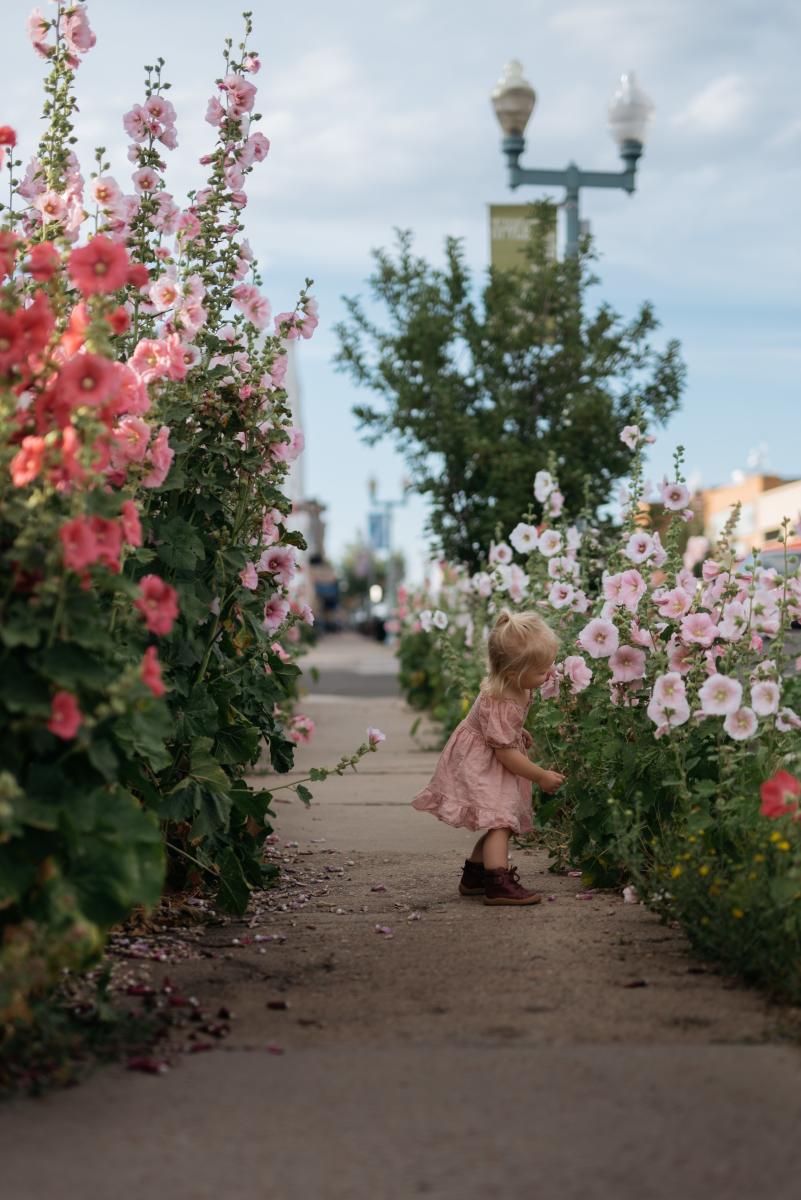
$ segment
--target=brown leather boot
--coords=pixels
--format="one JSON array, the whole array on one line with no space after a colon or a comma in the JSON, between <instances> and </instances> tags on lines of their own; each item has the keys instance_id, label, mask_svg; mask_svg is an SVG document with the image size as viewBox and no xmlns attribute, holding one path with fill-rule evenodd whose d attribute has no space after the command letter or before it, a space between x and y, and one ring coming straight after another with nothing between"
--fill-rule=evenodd
<instances>
[{"instance_id":1,"label":"brown leather boot","mask_svg":"<svg viewBox=\"0 0 801 1200\"><path fill-rule=\"evenodd\" d=\"M484 904L489 905L530 905L540 903L542 899L542 895L527 890L519 882L518 872L516 866L508 869L485 870L486 882Z\"/></svg>"},{"instance_id":2,"label":"brown leather boot","mask_svg":"<svg viewBox=\"0 0 801 1200\"><path fill-rule=\"evenodd\" d=\"M465 862L459 888L460 894L464 896L483 895L485 891L486 874L483 863L474 862L468 859Z\"/></svg>"}]
</instances>

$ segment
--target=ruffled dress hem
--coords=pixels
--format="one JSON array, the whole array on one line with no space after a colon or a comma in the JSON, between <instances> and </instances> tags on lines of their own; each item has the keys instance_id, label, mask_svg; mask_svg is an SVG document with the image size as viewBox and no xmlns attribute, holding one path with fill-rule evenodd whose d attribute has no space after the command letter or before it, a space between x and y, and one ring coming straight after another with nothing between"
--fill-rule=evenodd
<instances>
[{"instance_id":1,"label":"ruffled dress hem","mask_svg":"<svg viewBox=\"0 0 801 1200\"><path fill-rule=\"evenodd\" d=\"M519 816L505 815L496 808L484 809L473 804L464 803L428 786L417 795L411 805L419 811L429 812L445 823L453 827L462 827L474 831L497 828L508 829L516 834L525 834L533 829L533 821L523 822Z\"/></svg>"}]
</instances>

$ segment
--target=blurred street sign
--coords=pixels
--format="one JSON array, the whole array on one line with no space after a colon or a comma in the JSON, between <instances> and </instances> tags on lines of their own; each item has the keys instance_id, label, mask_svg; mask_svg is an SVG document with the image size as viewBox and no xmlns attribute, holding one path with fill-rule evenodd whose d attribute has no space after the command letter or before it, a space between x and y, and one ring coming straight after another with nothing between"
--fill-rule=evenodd
<instances>
[{"instance_id":1,"label":"blurred street sign","mask_svg":"<svg viewBox=\"0 0 801 1200\"><path fill-rule=\"evenodd\" d=\"M389 550L389 513L382 511L368 512L368 539L372 550Z\"/></svg>"},{"instance_id":2,"label":"blurred street sign","mask_svg":"<svg viewBox=\"0 0 801 1200\"><path fill-rule=\"evenodd\" d=\"M535 218L530 205L520 204L514 205L508 204L502 205L490 204L489 209L490 233L490 261L493 268L504 270L525 268L526 262L524 251L529 239L532 222ZM550 211L546 233L548 258L555 259L557 250L556 210L554 206Z\"/></svg>"}]
</instances>

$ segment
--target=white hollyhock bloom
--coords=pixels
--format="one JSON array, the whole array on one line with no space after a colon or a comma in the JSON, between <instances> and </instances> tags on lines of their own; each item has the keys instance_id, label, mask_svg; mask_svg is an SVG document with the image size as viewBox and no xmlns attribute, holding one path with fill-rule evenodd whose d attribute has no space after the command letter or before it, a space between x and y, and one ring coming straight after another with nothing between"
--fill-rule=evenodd
<instances>
[{"instance_id":1,"label":"white hollyhock bloom","mask_svg":"<svg viewBox=\"0 0 801 1200\"><path fill-rule=\"evenodd\" d=\"M542 554L546 557L550 557L559 552L562 545L562 538L560 533L555 530L546 530L539 536L539 548Z\"/></svg>"},{"instance_id":2,"label":"white hollyhock bloom","mask_svg":"<svg viewBox=\"0 0 801 1200\"><path fill-rule=\"evenodd\" d=\"M425 609L420 612L418 618L422 628L426 633L430 632L432 627L433 615L431 609Z\"/></svg>"},{"instance_id":3,"label":"white hollyhock bloom","mask_svg":"<svg viewBox=\"0 0 801 1200\"><path fill-rule=\"evenodd\" d=\"M514 549L521 554L528 554L537 548L538 538L536 527L532 525L520 522L511 533L509 537L509 541Z\"/></svg>"},{"instance_id":4,"label":"white hollyhock bloom","mask_svg":"<svg viewBox=\"0 0 801 1200\"><path fill-rule=\"evenodd\" d=\"M556 482L547 470L541 470L536 473L534 484L534 491L535 497L539 502L544 504L556 487Z\"/></svg>"},{"instance_id":5,"label":"white hollyhock bloom","mask_svg":"<svg viewBox=\"0 0 801 1200\"><path fill-rule=\"evenodd\" d=\"M447 628L449 620L448 615L441 610L436 610L433 615L433 625L438 629L443 630Z\"/></svg>"}]
</instances>

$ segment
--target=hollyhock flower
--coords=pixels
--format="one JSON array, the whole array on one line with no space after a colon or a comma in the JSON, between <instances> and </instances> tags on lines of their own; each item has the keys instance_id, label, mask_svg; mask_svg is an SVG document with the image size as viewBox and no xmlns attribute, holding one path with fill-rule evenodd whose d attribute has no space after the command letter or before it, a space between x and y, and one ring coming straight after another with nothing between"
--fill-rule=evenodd
<instances>
[{"instance_id":1,"label":"hollyhock flower","mask_svg":"<svg viewBox=\"0 0 801 1200\"><path fill-rule=\"evenodd\" d=\"M427 633L431 631L433 619L433 614L430 609L425 609L420 612L418 617L420 625L423 631Z\"/></svg>"},{"instance_id":2,"label":"hollyhock flower","mask_svg":"<svg viewBox=\"0 0 801 1200\"><path fill-rule=\"evenodd\" d=\"M685 615L692 605L693 597L682 588L677 587L669 591L662 593L656 601L659 612L662 617L677 619Z\"/></svg>"},{"instance_id":3,"label":"hollyhock flower","mask_svg":"<svg viewBox=\"0 0 801 1200\"><path fill-rule=\"evenodd\" d=\"M62 221L66 212L66 204L65 197L60 193L50 188L33 197L32 207L40 213L43 221Z\"/></svg>"},{"instance_id":4,"label":"hollyhock flower","mask_svg":"<svg viewBox=\"0 0 801 1200\"><path fill-rule=\"evenodd\" d=\"M492 594L492 579L491 575L485 572L477 572L471 578L471 585L474 591L481 597L486 598Z\"/></svg>"},{"instance_id":5,"label":"hollyhock flower","mask_svg":"<svg viewBox=\"0 0 801 1200\"><path fill-rule=\"evenodd\" d=\"M259 580L255 562L249 561L244 568L240 571L239 575L242 586L250 590L255 590L258 588Z\"/></svg>"},{"instance_id":6,"label":"hollyhock flower","mask_svg":"<svg viewBox=\"0 0 801 1200\"><path fill-rule=\"evenodd\" d=\"M722 715L734 713L740 708L742 699L742 685L736 680L728 676L713 673L703 684L699 690L699 697L702 712L708 715Z\"/></svg>"},{"instance_id":7,"label":"hollyhock flower","mask_svg":"<svg viewBox=\"0 0 801 1200\"><path fill-rule=\"evenodd\" d=\"M129 545L136 547L142 545L142 529L137 508L134 502L129 499L122 502L120 523L124 540Z\"/></svg>"},{"instance_id":8,"label":"hollyhock flower","mask_svg":"<svg viewBox=\"0 0 801 1200\"><path fill-rule=\"evenodd\" d=\"M164 341L157 339L150 339L142 338L138 343L130 360L130 364L144 382L149 383L167 376L171 366L169 349Z\"/></svg>"},{"instance_id":9,"label":"hollyhock flower","mask_svg":"<svg viewBox=\"0 0 801 1200\"><path fill-rule=\"evenodd\" d=\"M291 661L291 656L281 644L278 641L271 643L270 650L279 658L282 663L287 663Z\"/></svg>"},{"instance_id":10,"label":"hollyhock flower","mask_svg":"<svg viewBox=\"0 0 801 1200\"><path fill-rule=\"evenodd\" d=\"M558 664L550 669L543 684L539 688L540 696L544 699L558 699L560 692L561 681L564 678L562 664Z\"/></svg>"},{"instance_id":11,"label":"hollyhock flower","mask_svg":"<svg viewBox=\"0 0 801 1200\"><path fill-rule=\"evenodd\" d=\"M435 627L440 630L444 630L447 628L449 621L448 615L440 609L434 611L432 619L432 622Z\"/></svg>"},{"instance_id":12,"label":"hollyhock flower","mask_svg":"<svg viewBox=\"0 0 801 1200\"><path fill-rule=\"evenodd\" d=\"M46 727L57 736L65 740L73 739L84 720L80 710L77 699L73 693L66 691L59 691L52 697L50 718Z\"/></svg>"},{"instance_id":13,"label":"hollyhock flower","mask_svg":"<svg viewBox=\"0 0 801 1200\"><path fill-rule=\"evenodd\" d=\"M386 735L379 729L375 727L367 727L367 740L371 748L375 748L381 743L386 741Z\"/></svg>"},{"instance_id":14,"label":"hollyhock flower","mask_svg":"<svg viewBox=\"0 0 801 1200\"><path fill-rule=\"evenodd\" d=\"M576 526L573 525L567 528L565 539L568 552L576 552L580 549L582 536Z\"/></svg>"},{"instance_id":15,"label":"hollyhock flower","mask_svg":"<svg viewBox=\"0 0 801 1200\"><path fill-rule=\"evenodd\" d=\"M594 658L608 657L616 651L619 645L619 635L615 626L608 620L601 618L597 618L589 622L579 634L578 640L583 649Z\"/></svg>"},{"instance_id":16,"label":"hollyhock flower","mask_svg":"<svg viewBox=\"0 0 801 1200\"><path fill-rule=\"evenodd\" d=\"M132 175L132 179L137 193L142 194L153 192L158 188L160 182L160 178L157 172L150 167L145 167L135 171Z\"/></svg>"},{"instance_id":17,"label":"hollyhock flower","mask_svg":"<svg viewBox=\"0 0 801 1200\"><path fill-rule=\"evenodd\" d=\"M760 788L761 805L760 810L761 814L771 819L777 819L785 815L797 816L801 794L801 783L795 776L783 770L779 770L769 779L763 782Z\"/></svg>"},{"instance_id":18,"label":"hollyhock flower","mask_svg":"<svg viewBox=\"0 0 801 1200\"><path fill-rule=\"evenodd\" d=\"M218 86L221 91L228 96L228 115L233 116L240 116L252 110L257 88L239 75L230 72Z\"/></svg>"},{"instance_id":19,"label":"hollyhock flower","mask_svg":"<svg viewBox=\"0 0 801 1200\"><path fill-rule=\"evenodd\" d=\"M537 548L538 537L536 527L532 525L520 522L515 527L509 537L509 541L514 549L521 554L528 554Z\"/></svg>"},{"instance_id":20,"label":"hollyhock flower","mask_svg":"<svg viewBox=\"0 0 801 1200\"><path fill-rule=\"evenodd\" d=\"M540 470L535 474L534 487L534 493L535 497L540 503L544 504L557 485L551 474L546 470Z\"/></svg>"},{"instance_id":21,"label":"hollyhock flower","mask_svg":"<svg viewBox=\"0 0 801 1200\"><path fill-rule=\"evenodd\" d=\"M618 573L610 575L605 573L602 580L602 593L606 601L614 608L621 603L622 579L622 574Z\"/></svg>"},{"instance_id":22,"label":"hollyhock flower","mask_svg":"<svg viewBox=\"0 0 801 1200\"><path fill-rule=\"evenodd\" d=\"M74 5L68 9L62 18L61 27L61 33L68 49L75 55L86 54L96 43L96 36L90 28L84 5Z\"/></svg>"},{"instance_id":23,"label":"hollyhock flower","mask_svg":"<svg viewBox=\"0 0 801 1200\"><path fill-rule=\"evenodd\" d=\"M59 529L59 536L62 544L65 566L69 569L79 573L84 571L87 567L97 561L99 554L97 543L90 521L81 515L67 522Z\"/></svg>"},{"instance_id":24,"label":"hollyhock flower","mask_svg":"<svg viewBox=\"0 0 801 1200\"><path fill-rule=\"evenodd\" d=\"M152 94L145 102L144 108L157 122L168 127L174 125L177 117L177 113L171 101L164 96L159 94Z\"/></svg>"},{"instance_id":25,"label":"hollyhock flower","mask_svg":"<svg viewBox=\"0 0 801 1200\"><path fill-rule=\"evenodd\" d=\"M751 707L758 716L767 716L778 712L780 699L780 689L777 683L771 680L760 680L751 686Z\"/></svg>"},{"instance_id":26,"label":"hollyhock flower","mask_svg":"<svg viewBox=\"0 0 801 1200\"><path fill-rule=\"evenodd\" d=\"M625 556L631 561L636 564L644 563L652 554L654 547L652 536L644 532L640 531L632 534L628 540L624 552Z\"/></svg>"},{"instance_id":27,"label":"hollyhock flower","mask_svg":"<svg viewBox=\"0 0 801 1200\"><path fill-rule=\"evenodd\" d=\"M311 717L304 714L296 714L292 719L292 724L289 733L289 738L297 744L305 744L309 742L315 730L315 724Z\"/></svg>"},{"instance_id":28,"label":"hollyhock flower","mask_svg":"<svg viewBox=\"0 0 801 1200\"><path fill-rule=\"evenodd\" d=\"M302 619L307 625L312 626L314 625L315 621L314 613L309 605L304 603L301 608L301 612L300 614Z\"/></svg>"},{"instance_id":29,"label":"hollyhock flower","mask_svg":"<svg viewBox=\"0 0 801 1200\"><path fill-rule=\"evenodd\" d=\"M91 181L89 188L89 194L102 209L110 209L119 203L122 193L118 184L111 176L99 176Z\"/></svg>"},{"instance_id":30,"label":"hollyhock flower","mask_svg":"<svg viewBox=\"0 0 801 1200\"><path fill-rule=\"evenodd\" d=\"M571 611L582 615L589 611L590 607L590 603L589 599L581 589L575 588L573 600L571 607Z\"/></svg>"},{"instance_id":31,"label":"hollyhock flower","mask_svg":"<svg viewBox=\"0 0 801 1200\"><path fill-rule=\"evenodd\" d=\"M151 434L151 426L141 418L137 416L128 415L124 417L112 431L112 437L114 444L112 448L112 463L116 468L134 462L142 462L146 456Z\"/></svg>"},{"instance_id":32,"label":"hollyhock flower","mask_svg":"<svg viewBox=\"0 0 801 1200\"><path fill-rule=\"evenodd\" d=\"M687 508L689 501L689 492L687 488L684 484L677 482L669 482L665 480L661 487L661 497L664 507L670 511L681 511Z\"/></svg>"},{"instance_id":33,"label":"hollyhock flower","mask_svg":"<svg viewBox=\"0 0 801 1200\"><path fill-rule=\"evenodd\" d=\"M551 557L548 561L547 567L549 576L554 579L568 579L574 581L578 579L580 575L580 566L576 559L564 555Z\"/></svg>"},{"instance_id":34,"label":"hollyhock flower","mask_svg":"<svg viewBox=\"0 0 801 1200\"><path fill-rule=\"evenodd\" d=\"M143 682L150 690L155 697L159 698L165 694L166 688L163 682L161 666L155 646L150 646L145 650L140 670L140 675Z\"/></svg>"},{"instance_id":35,"label":"hollyhock flower","mask_svg":"<svg viewBox=\"0 0 801 1200\"><path fill-rule=\"evenodd\" d=\"M665 703L660 700L653 694L646 711L648 716L657 727L656 736L660 736L671 726L677 727L686 723L690 717L690 709L685 696L677 695L672 701Z\"/></svg>"},{"instance_id":36,"label":"hollyhock flower","mask_svg":"<svg viewBox=\"0 0 801 1200\"><path fill-rule=\"evenodd\" d=\"M632 615L637 611L640 600L646 590L646 583L639 571L635 569L629 569L620 575L620 601Z\"/></svg>"},{"instance_id":37,"label":"hollyhock flower","mask_svg":"<svg viewBox=\"0 0 801 1200\"><path fill-rule=\"evenodd\" d=\"M249 136L245 144L245 148L246 154L250 156L252 161L261 162L267 158L270 148L270 141L262 132L255 132Z\"/></svg>"},{"instance_id":38,"label":"hollyhock flower","mask_svg":"<svg viewBox=\"0 0 801 1200\"><path fill-rule=\"evenodd\" d=\"M742 741L750 739L756 732L758 725L757 717L750 707L744 706L726 716L723 725L725 732L734 740Z\"/></svg>"},{"instance_id":39,"label":"hollyhock flower","mask_svg":"<svg viewBox=\"0 0 801 1200\"><path fill-rule=\"evenodd\" d=\"M696 612L685 615L680 622L680 636L685 644L695 644L707 647L711 646L718 634L717 626L712 616L705 612Z\"/></svg>"},{"instance_id":40,"label":"hollyhock flower","mask_svg":"<svg viewBox=\"0 0 801 1200\"><path fill-rule=\"evenodd\" d=\"M784 707L779 710L776 719L775 724L777 731L784 733L788 733L794 730L801 730L801 719L791 707Z\"/></svg>"},{"instance_id":41,"label":"hollyhock flower","mask_svg":"<svg viewBox=\"0 0 801 1200\"><path fill-rule=\"evenodd\" d=\"M558 517L562 511L564 503L564 495L559 491L554 489L549 496L547 502L547 508L548 514L552 517Z\"/></svg>"},{"instance_id":42,"label":"hollyhock flower","mask_svg":"<svg viewBox=\"0 0 801 1200\"><path fill-rule=\"evenodd\" d=\"M688 539L687 546L683 558L683 563L685 568L691 570L693 566L702 561L709 548L709 542L707 538L696 534Z\"/></svg>"},{"instance_id":43,"label":"hollyhock flower","mask_svg":"<svg viewBox=\"0 0 801 1200\"><path fill-rule=\"evenodd\" d=\"M305 436L301 429L293 427L287 430L289 437L289 442L272 442L270 449L273 460L290 463L296 460L305 447Z\"/></svg>"},{"instance_id":44,"label":"hollyhock flower","mask_svg":"<svg viewBox=\"0 0 801 1200\"><path fill-rule=\"evenodd\" d=\"M35 436L26 436L22 440L20 449L11 461L10 470L12 481L15 487L25 487L39 475L43 465L45 450L45 443L44 438Z\"/></svg>"},{"instance_id":45,"label":"hollyhock flower","mask_svg":"<svg viewBox=\"0 0 801 1200\"><path fill-rule=\"evenodd\" d=\"M61 257L57 249L52 242L37 243L31 247L26 269L33 279L39 282L47 282L59 268L61 263Z\"/></svg>"},{"instance_id":46,"label":"hollyhock flower","mask_svg":"<svg viewBox=\"0 0 801 1200\"><path fill-rule=\"evenodd\" d=\"M661 539L658 530L652 534L652 552L649 565L653 568L659 568L667 561L668 553L661 543Z\"/></svg>"},{"instance_id":47,"label":"hollyhock flower","mask_svg":"<svg viewBox=\"0 0 801 1200\"><path fill-rule=\"evenodd\" d=\"M644 678L646 666L646 656L644 651L628 645L621 645L609 659L609 664L612 670L612 679L616 682L630 682Z\"/></svg>"},{"instance_id":48,"label":"hollyhock flower","mask_svg":"<svg viewBox=\"0 0 801 1200\"><path fill-rule=\"evenodd\" d=\"M267 602L264 609L263 620L263 625L266 630L273 632L283 624L290 610L288 601L283 597L276 593Z\"/></svg>"},{"instance_id":49,"label":"hollyhock flower","mask_svg":"<svg viewBox=\"0 0 801 1200\"><path fill-rule=\"evenodd\" d=\"M559 532L548 528L539 535L538 547L543 556L550 557L560 552L562 548L562 538Z\"/></svg>"},{"instance_id":50,"label":"hollyhock flower","mask_svg":"<svg viewBox=\"0 0 801 1200\"><path fill-rule=\"evenodd\" d=\"M572 694L578 694L586 689L589 685L593 676L592 670L583 658L579 655L570 655L565 658L562 664L564 678L570 681L570 690Z\"/></svg>"},{"instance_id":51,"label":"hollyhock flower","mask_svg":"<svg viewBox=\"0 0 801 1200\"><path fill-rule=\"evenodd\" d=\"M84 296L115 291L124 286L127 281L130 266L127 249L104 235L97 235L85 246L71 251L68 261L68 273L73 283L77 286Z\"/></svg>"},{"instance_id":52,"label":"hollyhock flower","mask_svg":"<svg viewBox=\"0 0 801 1200\"><path fill-rule=\"evenodd\" d=\"M296 565L293 548L284 546L277 546L266 549L258 562L258 570L275 576L281 586L287 587L294 576Z\"/></svg>"},{"instance_id":53,"label":"hollyhock flower","mask_svg":"<svg viewBox=\"0 0 801 1200\"><path fill-rule=\"evenodd\" d=\"M98 561L109 567L112 571L119 572L120 568L119 558L122 545L122 529L120 524L116 521L95 516L90 519L90 528L95 541Z\"/></svg>"},{"instance_id":54,"label":"hollyhock flower","mask_svg":"<svg viewBox=\"0 0 801 1200\"><path fill-rule=\"evenodd\" d=\"M575 595L575 590L571 583L563 581L555 581L549 591L548 596L549 603L556 609L560 609L572 606Z\"/></svg>"},{"instance_id":55,"label":"hollyhock flower","mask_svg":"<svg viewBox=\"0 0 801 1200\"><path fill-rule=\"evenodd\" d=\"M165 635L171 632L173 625L179 614L179 609L176 590L155 574L148 574L139 581L139 597L133 604L141 612L148 630L156 635Z\"/></svg>"},{"instance_id":56,"label":"hollyhock flower","mask_svg":"<svg viewBox=\"0 0 801 1200\"><path fill-rule=\"evenodd\" d=\"M213 126L219 126L225 116L225 110L221 104L217 97L212 97L208 102L205 118L206 121Z\"/></svg>"},{"instance_id":57,"label":"hollyhock flower","mask_svg":"<svg viewBox=\"0 0 801 1200\"><path fill-rule=\"evenodd\" d=\"M76 354L62 366L58 377L57 390L60 399L71 408L76 408L82 405L101 405L112 395L116 380L111 361L97 354L87 352Z\"/></svg>"},{"instance_id":58,"label":"hollyhock flower","mask_svg":"<svg viewBox=\"0 0 801 1200\"><path fill-rule=\"evenodd\" d=\"M513 554L511 549L508 544L504 542L497 543L499 544L491 543L488 557L489 564L508 564L512 562Z\"/></svg>"},{"instance_id":59,"label":"hollyhock flower","mask_svg":"<svg viewBox=\"0 0 801 1200\"><path fill-rule=\"evenodd\" d=\"M653 692L654 697L662 706L672 706L682 699L686 699L686 687L680 674L673 672L669 672L657 677L654 683Z\"/></svg>"},{"instance_id":60,"label":"hollyhock flower","mask_svg":"<svg viewBox=\"0 0 801 1200\"><path fill-rule=\"evenodd\" d=\"M173 307L182 296L181 286L176 277L175 268L171 268L150 285L148 292L151 301L158 310L165 310Z\"/></svg>"},{"instance_id":61,"label":"hollyhock flower","mask_svg":"<svg viewBox=\"0 0 801 1200\"><path fill-rule=\"evenodd\" d=\"M17 140L17 136L15 131L10 125L2 125L0 128L0 147L7 147L12 149L16 146Z\"/></svg>"},{"instance_id":62,"label":"hollyhock flower","mask_svg":"<svg viewBox=\"0 0 801 1200\"><path fill-rule=\"evenodd\" d=\"M247 319L258 329L263 329L270 320L270 305L268 300L262 296L258 289L254 285L239 284L231 293L234 302Z\"/></svg>"},{"instance_id":63,"label":"hollyhock flower","mask_svg":"<svg viewBox=\"0 0 801 1200\"><path fill-rule=\"evenodd\" d=\"M151 469L141 480L142 486L150 488L156 488L161 486L168 475L175 453L169 446L169 427L165 425L161 427L148 452L151 465Z\"/></svg>"},{"instance_id":64,"label":"hollyhock flower","mask_svg":"<svg viewBox=\"0 0 801 1200\"><path fill-rule=\"evenodd\" d=\"M623 428L620 433L620 440L632 451L636 449L641 438L641 432L638 426L634 425L630 425Z\"/></svg>"}]
</instances>

